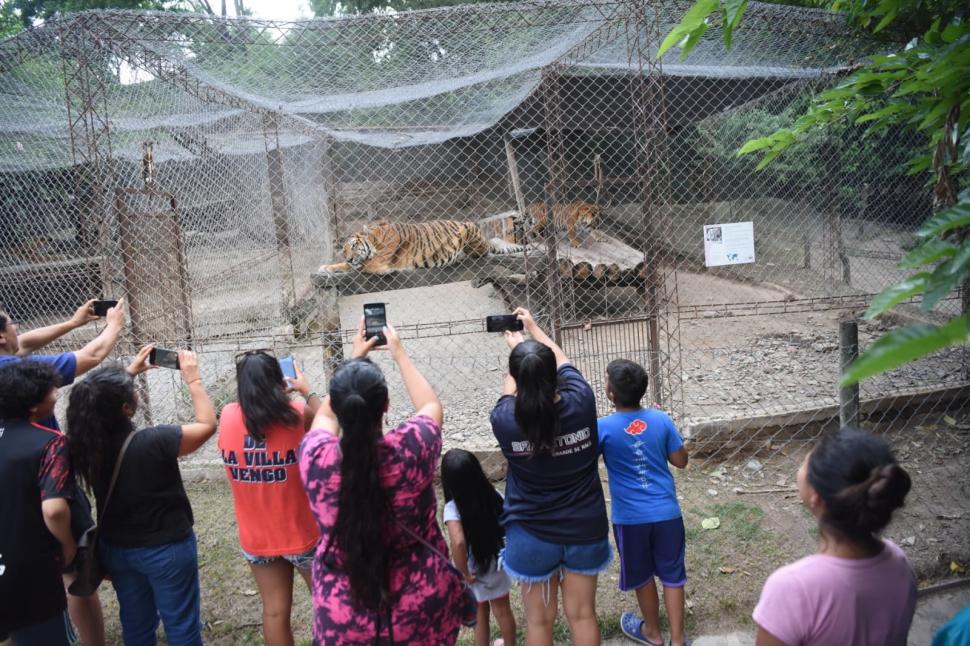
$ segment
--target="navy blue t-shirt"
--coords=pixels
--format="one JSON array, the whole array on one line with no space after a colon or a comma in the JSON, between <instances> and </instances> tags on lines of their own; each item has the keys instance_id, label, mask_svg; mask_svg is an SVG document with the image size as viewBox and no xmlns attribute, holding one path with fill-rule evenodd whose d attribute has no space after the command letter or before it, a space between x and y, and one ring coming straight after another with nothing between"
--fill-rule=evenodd
<instances>
[{"instance_id":1,"label":"navy blue t-shirt","mask_svg":"<svg viewBox=\"0 0 970 646\"><path fill-rule=\"evenodd\" d=\"M533 456L530 443L517 425L514 414L515 395L503 395L490 413L492 429L508 462L503 524L519 523L538 538L552 543L579 544L598 542L608 536L608 524L604 497L598 471L598 441L595 397L588 383L574 366L566 364L558 369L560 399L557 403L560 425L560 433L551 452L543 452Z\"/></svg>"}]
</instances>

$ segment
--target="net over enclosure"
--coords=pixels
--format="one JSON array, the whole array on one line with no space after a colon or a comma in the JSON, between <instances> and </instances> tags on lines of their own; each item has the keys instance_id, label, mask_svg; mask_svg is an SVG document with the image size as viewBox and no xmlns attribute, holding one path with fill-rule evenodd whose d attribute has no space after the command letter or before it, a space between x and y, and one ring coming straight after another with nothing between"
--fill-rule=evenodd
<instances>
[{"instance_id":1,"label":"net over enclosure","mask_svg":"<svg viewBox=\"0 0 970 646\"><path fill-rule=\"evenodd\" d=\"M234 396L234 353L264 346L299 357L317 387L344 353L366 302L385 302L388 316L443 397L447 414L446 443L491 449L488 413L498 394L508 355L501 335L485 333L484 317L525 305L550 329L593 384L603 413L605 364L617 356L637 359L651 372L648 399L671 411L702 464L752 465L736 472L741 487L789 476L811 442L838 422L839 320L858 316L875 294L908 274L896 266L932 206L924 177L907 175L904 163L923 143L898 131L867 135L851 123L815 132L760 173L756 156L736 156L739 145L787 124L819 89L834 85L866 56L897 45L854 36L839 15L752 2L728 52L715 23L688 59L656 58L659 43L690 3L647 0L556 0L290 22L160 13L86 12L50 22L0 42L0 270L3 306L30 328L61 319L89 296L126 297L132 312L126 350L144 342L195 348L221 402ZM868 427L888 433L913 466L928 507L920 521L967 526L967 366L962 348L903 367L862 384L861 415ZM153 371L146 379L144 412L162 422L186 411L185 396L171 372ZM860 325L861 346L900 322L950 316L961 307L956 293L928 314L911 303L890 319ZM403 415L408 400L391 369L392 415Z\"/></svg>"}]
</instances>

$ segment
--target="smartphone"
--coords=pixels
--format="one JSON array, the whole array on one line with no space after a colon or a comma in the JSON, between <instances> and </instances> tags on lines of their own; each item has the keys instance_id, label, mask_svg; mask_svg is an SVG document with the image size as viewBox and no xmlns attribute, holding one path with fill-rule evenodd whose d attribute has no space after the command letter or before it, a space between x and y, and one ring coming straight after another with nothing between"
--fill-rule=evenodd
<instances>
[{"instance_id":1,"label":"smartphone","mask_svg":"<svg viewBox=\"0 0 970 646\"><path fill-rule=\"evenodd\" d=\"M154 348L150 351L149 358L150 365L173 369L180 369L177 351L159 348Z\"/></svg>"},{"instance_id":2,"label":"smartphone","mask_svg":"<svg viewBox=\"0 0 970 646\"><path fill-rule=\"evenodd\" d=\"M278 359L284 377L296 380L297 376L295 368L294 359L292 356L287 356Z\"/></svg>"},{"instance_id":3,"label":"smartphone","mask_svg":"<svg viewBox=\"0 0 970 646\"><path fill-rule=\"evenodd\" d=\"M102 317L106 315L108 310L118 304L118 300L104 299L106 300L95 300L92 306L94 314L97 316Z\"/></svg>"},{"instance_id":4,"label":"smartphone","mask_svg":"<svg viewBox=\"0 0 970 646\"><path fill-rule=\"evenodd\" d=\"M503 315L491 315L486 317L486 332L522 331L524 328L523 322L514 314L505 314Z\"/></svg>"},{"instance_id":5,"label":"smartphone","mask_svg":"<svg viewBox=\"0 0 970 646\"><path fill-rule=\"evenodd\" d=\"M365 340L374 337L378 338L378 345L386 345L387 341L382 331L386 324L386 310L385 303L368 303L364 305Z\"/></svg>"}]
</instances>

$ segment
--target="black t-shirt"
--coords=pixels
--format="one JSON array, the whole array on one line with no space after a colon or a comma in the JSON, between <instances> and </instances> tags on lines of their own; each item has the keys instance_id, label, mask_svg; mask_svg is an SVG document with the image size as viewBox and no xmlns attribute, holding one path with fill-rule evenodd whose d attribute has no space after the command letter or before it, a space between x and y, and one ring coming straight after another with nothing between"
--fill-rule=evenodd
<instances>
[{"instance_id":1,"label":"black t-shirt","mask_svg":"<svg viewBox=\"0 0 970 646\"><path fill-rule=\"evenodd\" d=\"M67 606L61 575L62 551L60 544L47 528L42 511L43 500L70 499L75 489L75 482L69 464L65 439L59 432L22 420L0 420L0 472L4 488L0 496L0 612L0 633L6 633L51 618Z\"/></svg>"},{"instance_id":2,"label":"black t-shirt","mask_svg":"<svg viewBox=\"0 0 970 646\"><path fill-rule=\"evenodd\" d=\"M182 434L180 426L166 425L143 429L135 434L125 454L116 486L108 507L103 507L116 457L104 465L103 488L97 488L95 492L99 510L100 537L112 543L128 547L152 547L183 540L190 535L193 522L192 510L183 485L177 459Z\"/></svg>"},{"instance_id":3,"label":"black t-shirt","mask_svg":"<svg viewBox=\"0 0 970 646\"><path fill-rule=\"evenodd\" d=\"M507 394L499 399L491 414L492 430L509 463L502 524L520 523L538 538L549 542L571 544L593 543L608 536L608 524L604 497L598 471L598 440L595 398L592 390L580 372L573 365L565 364L558 369L560 400L556 404L560 422L560 431L552 451L532 455L532 446L517 425L514 414L515 397Z\"/></svg>"}]
</instances>

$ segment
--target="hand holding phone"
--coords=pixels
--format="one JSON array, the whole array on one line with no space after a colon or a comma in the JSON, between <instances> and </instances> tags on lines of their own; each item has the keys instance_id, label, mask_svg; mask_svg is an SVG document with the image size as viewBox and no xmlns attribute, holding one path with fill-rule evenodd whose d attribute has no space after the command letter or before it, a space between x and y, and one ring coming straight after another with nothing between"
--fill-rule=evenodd
<instances>
[{"instance_id":1,"label":"hand holding phone","mask_svg":"<svg viewBox=\"0 0 970 646\"><path fill-rule=\"evenodd\" d=\"M95 316L104 317L110 309L118 304L118 300L108 299L104 299L100 300L95 300L92 305L92 309Z\"/></svg>"},{"instance_id":2,"label":"hand holding phone","mask_svg":"<svg viewBox=\"0 0 970 646\"><path fill-rule=\"evenodd\" d=\"M296 379L297 375L294 362L294 357L291 356L288 356L277 359L284 377L291 379Z\"/></svg>"},{"instance_id":3,"label":"hand holding phone","mask_svg":"<svg viewBox=\"0 0 970 646\"><path fill-rule=\"evenodd\" d=\"M490 333L510 331L515 332L524 330L523 321L518 318L516 314L504 314L502 315L491 315L486 317L486 331Z\"/></svg>"},{"instance_id":4,"label":"hand holding phone","mask_svg":"<svg viewBox=\"0 0 970 646\"><path fill-rule=\"evenodd\" d=\"M378 340L377 345L382 346L387 345L387 340L383 333L383 329L386 325L386 307L385 303L368 303L363 305L364 313L364 319L365 341L377 336Z\"/></svg>"},{"instance_id":5,"label":"hand holding phone","mask_svg":"<svg viewBox=\"0 0 970 646\"><path fill-rule=\"evenodd\" d=\"M152 348L149 355L149 363L154 366L162 367L172 369L180 369L180 365L179 361L178 352L173 350L158 348Z\"/></svg>"}]
</instances>

